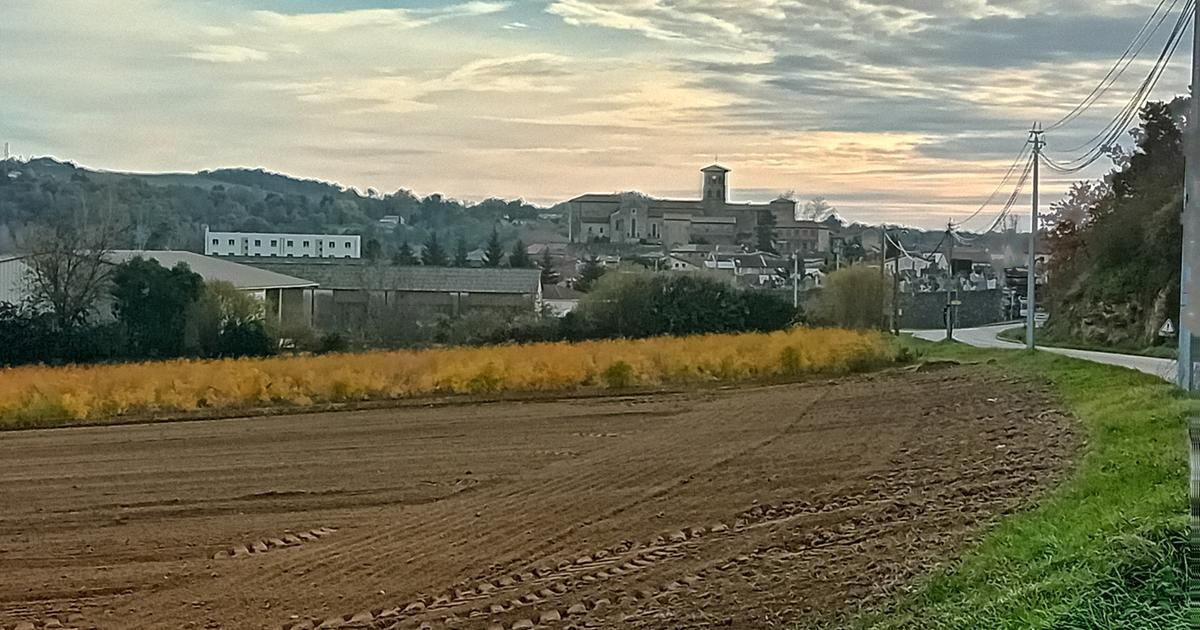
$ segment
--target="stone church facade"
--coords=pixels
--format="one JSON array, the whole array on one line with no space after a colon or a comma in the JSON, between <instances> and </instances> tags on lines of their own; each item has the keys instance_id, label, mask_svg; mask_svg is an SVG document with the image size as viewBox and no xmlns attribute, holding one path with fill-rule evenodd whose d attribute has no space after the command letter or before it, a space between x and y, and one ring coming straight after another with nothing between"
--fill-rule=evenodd
<instances>
[{"instance_id":1,"label":"stone church facade","mask_svg":"<svg viewBox=\"0 0 1200 630\"><path fill-rule=\"evenodd\" d=\"M666 249L697 243L725 246L753 246L760 211L770 211L775 219L775 239L778 250L787 253L823 254L830 251L830 229L817 222L797 220L795 200L780 198L768 203L733 203L728 200L728 169L715 164L702 169L701 199L695 200L656 199L635 194L586 194L568 201L572 242L589 242L599 240L617 243L641 243L661 245Z\"/></svg>"}]
</instances>

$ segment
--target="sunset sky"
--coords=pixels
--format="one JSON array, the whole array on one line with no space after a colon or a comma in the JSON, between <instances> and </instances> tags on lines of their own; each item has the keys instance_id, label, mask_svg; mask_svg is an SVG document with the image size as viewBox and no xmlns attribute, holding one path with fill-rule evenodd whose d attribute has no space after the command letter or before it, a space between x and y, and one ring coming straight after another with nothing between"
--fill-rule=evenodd
<instances>
[{"instance_id":1,"label":"sunset sky","mask_svg":"<svg viewBox=\"0 0 1200 630\"><path fill-rule=\"evenodd\" d=\"M256 167L388 192L400 188L461 198L518 197L549 204L586 192L631 190L678 198L698 195L699 169L717 158L730 169L734 199L763 200L793 189L801 199L824 195L848 218L937 226L980 205L1019 150L1033 120L1054 121L1087 94L1126 47L1157 2L1146 0L541 0L442 2L386 2L378 0L0 0L0 138L21 155L49 155L108 170L187 171L228 166ZM1072 147L1092 136L1130 95L1160 47L1169 23L1101 105L1049 139L1051 149ZM1190 50L1182 46L1156 96L1185 92ZM1068 183L1050 178L1047 203Z\"/></svg>"}]
</instances>

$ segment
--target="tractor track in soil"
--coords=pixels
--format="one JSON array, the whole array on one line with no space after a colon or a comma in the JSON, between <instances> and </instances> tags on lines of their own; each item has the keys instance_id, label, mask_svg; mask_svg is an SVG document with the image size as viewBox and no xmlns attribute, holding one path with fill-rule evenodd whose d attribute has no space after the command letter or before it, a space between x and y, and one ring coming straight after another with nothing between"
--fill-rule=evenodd
<instances>
[{"instance_id":1,"label":"tractor track in soil","mask_svg":"<svg viewBox=\"0 0 1200 630\"><path fill-rule=\"evenodd\" d=\"M0 499L10 509L0 515L0 630L60 628L296 628L477 628L481 630L598 627L644 628L769 627L811 615L834 618L886 596L950 557L994 519L1028 504L1068 470L1078 439L1047 385L984 366L961 366L926 372L894 371L829 382L578 400L514 402L16 433L0 436Z\"/></svg>"}]
</instances>

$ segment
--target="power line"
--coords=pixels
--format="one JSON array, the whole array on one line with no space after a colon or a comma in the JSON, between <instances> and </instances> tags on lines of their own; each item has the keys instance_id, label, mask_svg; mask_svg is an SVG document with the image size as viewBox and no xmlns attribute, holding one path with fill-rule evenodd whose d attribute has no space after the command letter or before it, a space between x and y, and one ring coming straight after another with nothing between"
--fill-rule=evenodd
<instances>
[{"instance_id":1,"label":"power line","mask_svg":"<svg viewBox=\"0 0 1200 630\"><path fill-rule=\"evenodd\" d=\"M983 234L987 234L995 231L1010 214L1012 210L1024 189L1032 173L1034 166L1034 157L1031 156L1021 177L1014 189L1007 200L1004 207L988 229Z\"/></svg>"},{"instance_id":2,"label":"power line","mask_svg":"<svg viewBox=\"0 0 1200 630\"><path fill-rule=\"evenodd\" d=\"M1117 61L1089 94L1069 112L1056 122L1047 127L1047 131L1055 130L1068 124L1084 113L1110 90L1150 42L1172 12L1180 0L1172 0L1170 7L1164 12L1167 0L1160 0L1159 4L1150 15ZM1157 24L1154 18L1158 18Z\"/></svg>"},{"instance_id":3,"label":"power line","mask_svg":"<svg viewBox=\"0 0 1200 630\"><path fill-rule=\"evenodd\" d=\"M1070 174L1080 172L1104 157L1109 149L1126 131L1147 97L1154 90L1165 71L1168 63L1182 40L1182 36L1196 9L1195 0L1189 0L1180 14L1173 29L1155 63L1139 87L1118 114L1093 137L1079 146L1067 151L1071 153L1083 150L1082 154L1065 161L1056 160L1043 154L1047 166L1060 173Z\"/></svg>"},{"instance_id":4,"label":"power line","mask_svg":"<svg viewBox=\"0 0 1200 630\"><path fill-rule=\"evenodd\" d=\"M1136 114L1145 98L1156 86L1166 68L1167 63L1177 48L1189 18L1196 5L1190 0L1176 23L1171 35L1165 43L1156 62L1138 88L1120 111L1099 133L1080 145L1066 151L1068 153L1083 151L1082 155L1060 164L1053 160L1049 162L1060 166L1080 163L1101 155L1127 128L1129 123Z\"/></svg>"},{"instance_id":5,"label":"power line","mask_svg":"<svg viewBox=\"0 0 1200 630\"><path fill-rule=\"evenodd\" d=\"M1022 161L1027 159L1030 148L1029 144L1025 143L1017 157L1009 168L1000 182L983 204L966 218L958 222L958 226L964 224L974 219L986 209L993 202L1000 191L1011 178L1013 174Z\"/></svg>"}]
</instances>

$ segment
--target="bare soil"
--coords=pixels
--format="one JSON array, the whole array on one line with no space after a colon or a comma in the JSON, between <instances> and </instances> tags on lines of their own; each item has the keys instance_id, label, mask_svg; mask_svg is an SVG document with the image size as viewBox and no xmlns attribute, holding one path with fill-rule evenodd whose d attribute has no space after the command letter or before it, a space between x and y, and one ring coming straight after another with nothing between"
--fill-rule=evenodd
<instances>
[{"instance_id":1,"label":"bare soil","mask_svg":"<svg viewBox=\"0 0 1200 630\"><path fill-rule=\"evenodd\" d=\"M0 628L210 629L291 628L767 628L844 615L894 594L954 553L998 516L1026 505L1065 472L1079 439L1047 386L984 365L898 371L831 382L577 400L514 402L144 425L27 431L0 435Z\"/></svg>"}]
</instances>

